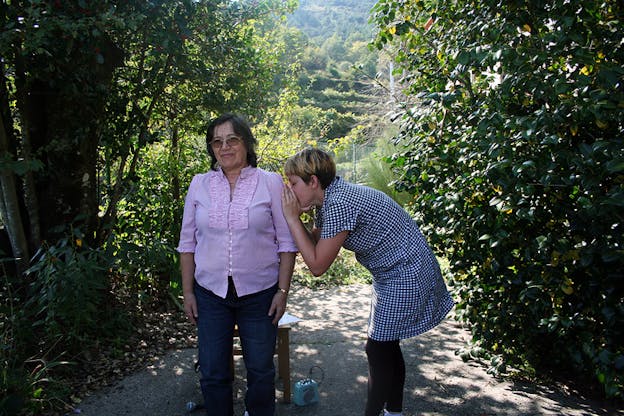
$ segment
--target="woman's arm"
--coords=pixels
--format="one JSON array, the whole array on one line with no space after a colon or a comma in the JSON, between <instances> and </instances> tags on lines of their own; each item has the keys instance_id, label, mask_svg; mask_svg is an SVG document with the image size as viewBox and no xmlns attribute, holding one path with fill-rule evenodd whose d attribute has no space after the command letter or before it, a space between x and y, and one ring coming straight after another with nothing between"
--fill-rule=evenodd
<instances>
[{"instance_id":1,"label":"woman's arm","mask_svg":"<svg viewBox=\"0 0 624 416\"><path fill-rule=\"evenodd\" d=\"M278 284L279 288L284 290L289 291L291 283L292 276L294 268L296 253L294 252L283 252L279 254L280 260Z\"/></svg>"},{"instance_id":2,"label":"woman's arm","mask_svg":"<svg viewBox=\"0 0 624 416\"><path fill-rule=\"evenodd\" d=\"M320 230L316 229L311 233L308 233L300 219L301 209L297 199L292 190L287 185L282 192L282 205L286 221L297 246L306 264L311 272L315 276L319 276L325 272L331 265L337 256L342 246L348 235L348 231L342 231L332 238L326 239L319 239L320 234Z\"/></svg>"},{"instance_id":3,"label":"woman's arm","mask_svg":"<svg viewBox=\"0 0 624 416\"><path fill-rule=\"evenodd\" d=\"M281 252L279 254L280 260L278 282L279 289L274 296L268 315L273 317L272 323L276 326L285 312L286 308L287 298L290 287L295 261L296 253L292 252Z\"/></svg>"},{"instance_id":4,"label":"woman's arm","mask_svg":"<svg viewBox=\"0 0 624 416\"><path fill-rule=\"evenodd\" d=\"M184 311L190 321L195 324L198 317L196 299L194 293L194 274L195 270L194 253L188 253L184 252L180 254L180 262L181 272L184 303Z\"/></svg>"}]
</instances>

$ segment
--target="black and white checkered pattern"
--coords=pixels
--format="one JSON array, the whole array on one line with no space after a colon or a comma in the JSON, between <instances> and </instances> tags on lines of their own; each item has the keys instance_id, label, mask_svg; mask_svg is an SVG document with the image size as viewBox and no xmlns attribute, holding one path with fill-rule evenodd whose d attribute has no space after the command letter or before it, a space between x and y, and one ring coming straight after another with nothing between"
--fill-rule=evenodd
<instances>
[{"instance_id":1,"label":"black and white checkered pattern","mask_svg":"<svg viewBox=\"0 0 624 416\"><path fill-rule=\"evenodd\" d=\"M322 208L317 212L316 225L321 231L321 238L330 238L345 230L350 231L343 247L354 252L358 261L373 274L373 293L368 333L373 340L386 341L409 338L428 331L440 323L453 306L453 302L442 278L437 261L416 223L403 208L384 193L368 187L352 184L338 177L325 189L325 198Z\"/></svg>"}]
</instances>

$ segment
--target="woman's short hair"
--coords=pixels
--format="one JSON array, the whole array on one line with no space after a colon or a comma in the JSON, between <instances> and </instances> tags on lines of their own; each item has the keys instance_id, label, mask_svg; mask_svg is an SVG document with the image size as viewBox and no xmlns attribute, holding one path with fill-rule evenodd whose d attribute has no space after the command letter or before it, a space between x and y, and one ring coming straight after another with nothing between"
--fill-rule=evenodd
<instances>
[{"instance_id":1,"label":"woman's short hair","mask_svg":"<svg viewBox=\"0 0 624 416\"><path fill-rule=\"evenodd\" d=\"M307 185L310 181L313 174L319 179L322 189L326 189L332 182L336 175L336 166L330 154L317 148L307 148L286 159L284 167L284 171L287 176L292 175L299 176Z\"/></svg>"},{"instance_id":2,"label":"woman's short hair","mask_svg":"<svg viewBox=\"0 0 624 416\"><path fill-rule=\"evenodd\" d=\"M207 149L211 160L210 167L213 170L217 170L217 160L211 145L210 144L214 137L214 131L216 127L230 121L232 125L234 132L242 138L247 154L247 163L253 167L257 167L257 155L255 150L257 143L257 141L253 134L249 125L243 117L232 113L226 113L211 121L207 128L206 141Z\"/></svg>"}]
</instances>

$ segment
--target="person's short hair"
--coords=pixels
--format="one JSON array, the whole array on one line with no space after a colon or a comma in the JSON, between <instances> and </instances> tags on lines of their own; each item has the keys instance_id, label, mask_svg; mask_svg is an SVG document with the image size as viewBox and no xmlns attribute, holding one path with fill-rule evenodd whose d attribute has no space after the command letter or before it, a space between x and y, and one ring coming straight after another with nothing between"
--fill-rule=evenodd
<instances>
[{"instance_id":1,"label":"person's short hair","mask_svg":"<svg viewBox=\"0 0 624 416\"><path fill-rule=\"evenodd\" d=\"M310 181L313 174L319 179L322 189L326 189L331 183L336 176L336 166L330 154L317 148L307 148L300 151L286 160L284 167L284 171L287 176L292 175L299 176L307 185Z\"/></svg>"},{"instance_id":2,"label":"person's short hair","mask_svg":"<svg viewBox=\"0 0 624 416\"><path fill-rule=\"evenodd\" d=\"M247 154L247 163L253 167L257 167L257 158L256 149L257 141L253 134L249 125L243 117L232 113L226 113L211 121L207 128L206 141L207 149L211 160L210 167L213 171L217 169L217 160L211 145L210 144L214 137L214 131L216 127L227 122L231 122L234 132L242 138Z\"/></svg>"}]
</instances>

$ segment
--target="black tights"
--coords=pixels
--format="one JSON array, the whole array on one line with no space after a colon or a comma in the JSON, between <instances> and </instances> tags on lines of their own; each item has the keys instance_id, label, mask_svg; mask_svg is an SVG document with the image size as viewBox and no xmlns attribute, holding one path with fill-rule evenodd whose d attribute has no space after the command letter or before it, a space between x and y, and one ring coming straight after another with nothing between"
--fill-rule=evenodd
<instances>
[{"instance_id":1,"label":"black tights","mask_svg":"<svg viewBox=\"0 0 624 416\"><path fill-rule=\"evenodd\" d=\"M368 387L368 396L366 406L365 416L378 416L384 407L391 412L402 412L403 393L405 378L405 365L401 349L399 344L399 340L393 341L378 341L368 338L366 345L366 352L368 359L369 370Z\"/></svg>"}]
</instances>

